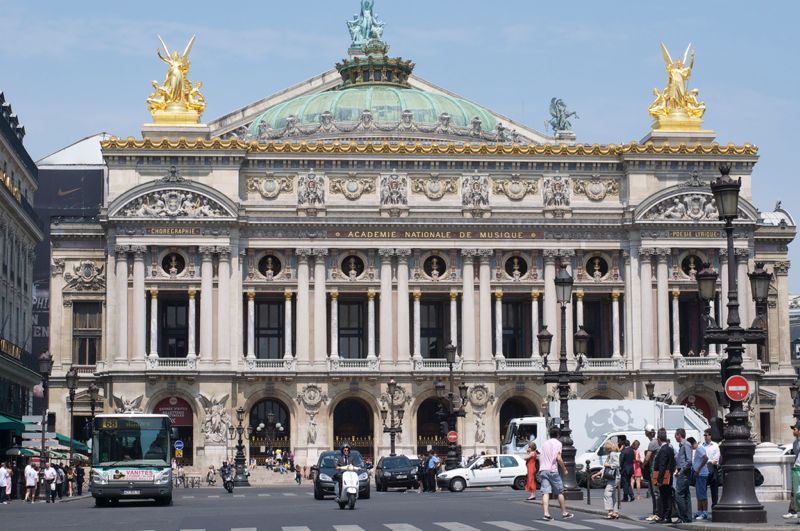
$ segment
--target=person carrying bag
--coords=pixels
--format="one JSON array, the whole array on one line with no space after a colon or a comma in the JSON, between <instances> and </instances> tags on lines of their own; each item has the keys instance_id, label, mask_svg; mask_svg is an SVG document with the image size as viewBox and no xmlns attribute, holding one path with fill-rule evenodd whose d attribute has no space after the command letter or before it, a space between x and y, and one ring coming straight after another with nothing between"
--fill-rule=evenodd
<instances>
[{"instance_id":1,"label":"person carrying bag","mask_svg":"<svg viewBox=\"0 0 800 531\"><path fill-rule=\"evenodd\" d=\"M620 472L619 468L620 460L620 454L619 449L615 443L609 440L603 446L604 452L607 456L602 469L593 475L594 479L602 478L605 482L605 487L603 497L604 503L604 507L607 512L606 519L618 519L620 515L618 511L618 489L620 485Z\"/></svg>"}]
</instances>

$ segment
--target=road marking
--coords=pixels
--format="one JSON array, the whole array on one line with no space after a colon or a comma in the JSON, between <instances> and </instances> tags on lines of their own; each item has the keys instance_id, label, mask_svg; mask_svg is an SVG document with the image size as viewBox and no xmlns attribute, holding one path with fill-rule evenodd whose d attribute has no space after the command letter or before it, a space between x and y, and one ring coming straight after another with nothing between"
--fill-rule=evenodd
<instances>
[{"instance_id":1,"label":"road marking","mask_svg":"<svg viewBox=\"0 0 800 531\"><path fill-rule=\"evenodd\" d=\"M282 526L282 531L310 531L310 528L306 526L284 526L283 528Z\"/></svg>"},{"instance_id":2,"label":"road marking","mask_svg":"<svg viewBox=\"0 0 800 531\"><path fill-rule=\"evenodd\" d=\"M182 529L179 531L206 531L204 527L203 529Z\"/></svg>"},{"instance_id":3,"label":"road marking","mask_svg":"<svg viewBox=\"0 0 800 531\"><path fill-rule=\"evenodd\" d=\"M230 531L257 531L257 528L253 527L250 527L246 528L231 528Z\"/></svg>"},{"instance_id":4,"label":"road marking","mask_svg":"<svg viewBox=\"0 0 800 531\"><path fill-rule=\"evenodd\" d=\"M211 498L220 498L220 496L218 495L209 495L206 497Z\"/></svg>"},{"instance_id":5,"label":"road marking","mask_svg":"<svg viewBox=\"0 0 800 531\"><path fill-rule=\"evenodd\" d=\"M554 520L550 521L538 520L537 523L543 524L564 529L573 530L590 530L590 527L562 520ZM606 522L605 519L601 521Z\"/></svg>"},{"instance_id":6,"label":"road marking","mask_svg":"<svg viewBox=\"0 0 800 531\"><path fill-rule=\"evenodd\" d=\"M182 496L182 499L192 499L196 497L193 495L188 495L186 496Z\"/></svg>"},{"instance_id":7,"label":"road marking","mask_svg":"<svg viewBox=\"0 0 800 531\"><path fill-rule=\"evenodd\" d=\"M243 498L247 496L243 494L242 494L234 494L233 497L236 498ZM244 528L247 529L254 529L252 528Z\"/></svg>"},{"instance_id":8,"label":"road marking","mask_svg":"<svg viewBox=\"0 0 800 531\"><path fill-rule=\"evenodd\" d=\"M436 525L442 527L451 531L481 531L474 527L458 522L432 522Z\"/></svg>"},{"instance_id":9,"label":"road marking","mask_svg":"<svg viewBox=\"0 0 800 531\"><path fill-rule=\"evenodd\" d=\"M365 530L361 527L356 525L334 525L333 528L337 531L363 531Z\"/></svg>"},{"instance_id":10,"label":"road marking","mask_svg":"<svg viewBox=\"0 0 800 531\"><path fill-rule=\"evenodd\" d=\"M644 529L644 527L637 525L616 520L596 519L588 519L584 521L587 522L595 523L620 529L632 530L633 529Z\"/></svg>"},{"instance_id":11,"label":"road marking","mask_svg":"<svg viewBox=\"0 0 800 531\"><path fill-rule=\"evenodd\" d=\"M404 523L400 523L396 524L385 524L383 525L393 531L422 531L422 530L412 525Z\"/></svg>"},{"instance_id":12,"label":"road marking","mask_svg":"<svg viewBox=\"0 0 800 531\"><path fill-rule=\"evenodd\" d=\"M535 531L536 528L507 521L487 521L483 523L495 526L508 531Z\"/></svg>"},{"instance_id":13,"label":"road marking","mask_svg":"<svg viewBox=\"0 0 800 531\"><path fill-rule=\"evenodd\" d=\"M289 492L285 492L281 494L284 496L297 496L297 494L295 493Z\"/></svg>"},{"instance_id":14,"label":"road marking","mask_svg":"<svg viewBox=\"0 0 800 531\"><path fill-rule=\"evenodd\" d=\"M272 495L269 493L260 493L259 492L258 497L269 497Z\"/></svg>"}]
</instances>

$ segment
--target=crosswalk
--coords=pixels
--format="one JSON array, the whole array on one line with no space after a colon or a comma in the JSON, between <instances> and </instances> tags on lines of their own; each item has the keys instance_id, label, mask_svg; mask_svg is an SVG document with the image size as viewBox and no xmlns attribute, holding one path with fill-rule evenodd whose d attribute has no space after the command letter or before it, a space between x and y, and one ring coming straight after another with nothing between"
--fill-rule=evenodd
<instances>
[{"instance_id":1,"label":"crosswalk","mask_svg":"<svg viewBox=\"0 0 800 531\"><path fill-rule=\"evenodd\" d=\"M604 531L623 530L628 531L644 529L648 526L638 524L631 521L611 520L600 518L591 518L580 521L564 520L517 522L504 520L479 522L437 521L429 524L391 523L383 523L381 528L391 531L495 531L499 530L508 531L555 531L559 530L576 531L585 531L600 530ZM313 528L306 526L287 526L279 527L281 531L367 531L364 527L357 525L331 525L327 526L317 526ZM244 527L231 528L230 531L274 531L279 528L272 526L268 528ZM207 531L204 529L181 529L178 531ZM369 530L374 530L375 526L370 526Z\"/></svg>"}]
</instances>

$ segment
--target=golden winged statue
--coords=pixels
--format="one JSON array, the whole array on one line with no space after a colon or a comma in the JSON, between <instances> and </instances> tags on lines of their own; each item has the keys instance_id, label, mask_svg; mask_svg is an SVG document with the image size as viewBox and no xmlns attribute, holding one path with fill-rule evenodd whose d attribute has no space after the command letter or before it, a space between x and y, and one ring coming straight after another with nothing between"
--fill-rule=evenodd
<instances>
[{"instance_id":1,"label":"golden winged statue","mask_svg":"<svg viewBox=\"0 0 800 531\"><path fill-rule=\"evenodd\" d=\"M192 36L182 54L175 50L171 52L162 38L158 36L164 51L164 56L159 48L156 55L169 66L164 82L160 84L155 80L151 82L155 91L146 99L155 123L198 123L206 105L205 99L200 92L203 83L199 82L193 84L188 78L190 63L188 57L196 38Z\"/></svg>"},{"instance_id":2,"label":"golden winged statue","mask_svg":"<svg viewBox=\"0 0 800 531\"><path fill-rule=\"evenodd\" d=\"M680 130L695 130L700 129L705 108L705 103L698 101L699 89L688 89L688 83L694 64L694 51L691 44L688 45L682 58L674 62L663 42L660 44L668 78L666 87L660 92L656 87L653 91L655 98L649 107L649 113L654 119L653 129Z\"/></svg>"}]
</instances>

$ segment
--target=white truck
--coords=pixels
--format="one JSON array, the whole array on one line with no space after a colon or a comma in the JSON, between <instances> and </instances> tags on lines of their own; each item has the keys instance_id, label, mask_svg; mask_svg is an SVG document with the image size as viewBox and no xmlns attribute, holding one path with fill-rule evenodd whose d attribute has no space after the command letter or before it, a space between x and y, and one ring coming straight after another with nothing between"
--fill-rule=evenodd
<instances>
[{"instance_id":1,"label":"white truck","mask_svg":"<svg viewBox=\"0 0 800 531\"><path fill-rule=\"evenodd\" d=\"M576 452L576 470L584 470L586 460L590 461L589 470L599 469L602 465L604 443L611 438L615 443L622 434L631 442L639 439L642 454L648 445L643 430L647 424L652 425L657 429L666 427L670 440L674 439L674 429L684 428L688 436L702 441L702 433L709 426L707 420L697 411L687 407L648 400L570 400L569 407L571 434ZM557 421L560 415L560 405L557 400L549 403L549 417L521 417L510 420L501 453L524 454L529 441L534 440L539 448L548 437L548 420Z\"/></svg>"}]
</instances>

